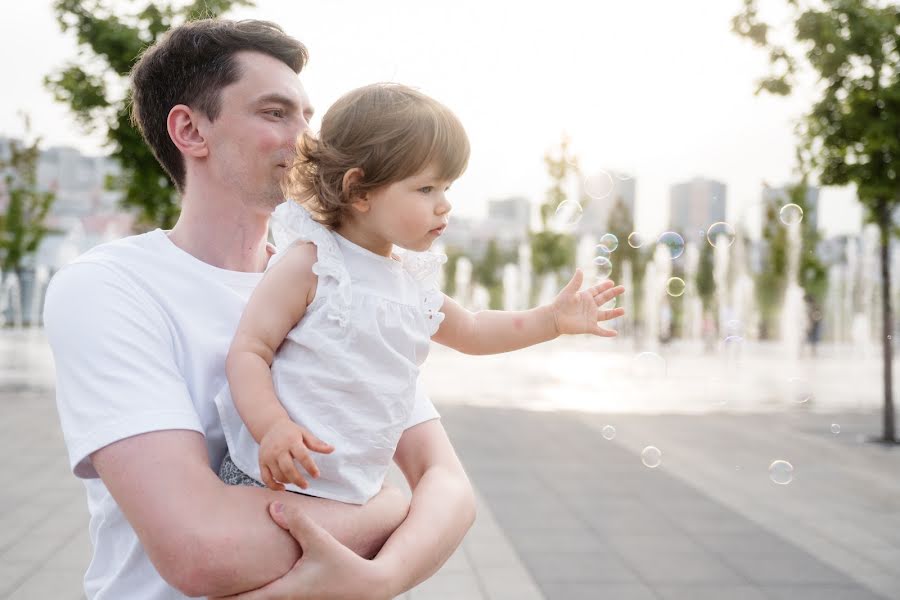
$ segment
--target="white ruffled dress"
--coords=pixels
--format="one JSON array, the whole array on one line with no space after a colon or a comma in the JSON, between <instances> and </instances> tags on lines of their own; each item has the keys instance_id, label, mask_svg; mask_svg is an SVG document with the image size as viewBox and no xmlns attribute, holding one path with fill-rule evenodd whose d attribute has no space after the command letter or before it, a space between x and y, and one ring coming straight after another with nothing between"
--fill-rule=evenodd
<instances>
[{"instance_id":1,"label":"white ruffled dress","mask_svg":"<svg viewBox=\"0 0 900 600\"><path fill-rule=\"evenodd\" d=\"M426 394L418 386L419 369L428 354L430 341L445 316L440 311L444 298L437 284L438 273L447 256L435 253L396 250L393 259L375 254L349 241L315 221L304 207L290 200L277 207L272 220L275 243L280 253L297 241L309 241L317 246L317 263L312 267L319 279L314 299L299 323L290 331L273 360L272 373L277 396L293 420L336 448L331 454L311 453L320 471L319 479L306 478L310 485L305 491L289 483L287 489L354 504L365 503L380 490L402 432L409 427L439 416ZM246 474L261 482L258 460L259 447L237 413L227 385L216 399L231 459ZM280 258L278 253L270 260L269 269Z\"/></svg>"}]
</instances>

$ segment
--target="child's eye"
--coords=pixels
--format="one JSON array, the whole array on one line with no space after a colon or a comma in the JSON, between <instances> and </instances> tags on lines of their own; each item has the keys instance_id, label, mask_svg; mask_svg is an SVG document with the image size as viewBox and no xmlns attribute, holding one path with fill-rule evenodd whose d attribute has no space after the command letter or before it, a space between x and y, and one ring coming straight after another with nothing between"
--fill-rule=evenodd
<instances>
[{"instance_id":1,"label":"child's eye","mask_svg":"<svg viewBox=\"0 0 900 600\"><path fill-rule=\"evenodd\" d=\"M431 192L434 189L433 186L426 186L421 188L420 187L419 191L426 194Z\"/></svg>"}]
</instances>

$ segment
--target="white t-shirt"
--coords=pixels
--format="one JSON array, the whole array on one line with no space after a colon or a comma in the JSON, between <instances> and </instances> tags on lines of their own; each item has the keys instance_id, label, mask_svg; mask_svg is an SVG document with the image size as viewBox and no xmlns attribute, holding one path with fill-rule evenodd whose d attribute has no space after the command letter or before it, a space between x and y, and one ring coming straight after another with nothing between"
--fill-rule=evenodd
<instances>
[{"instance_id":1,"label":"white t-shirt","mask_svg":"<svg viewBox=\"0 0 900 600\"><path fill-rule=\"evenodd\" d=\"M213 397L225 385L224 361L246 301L263 275L223 270L204 263L174 245L163 230L158 230L95 247L56 274L49 285L45 306L45 329L55 357L57 406L73 472L85 482L91 518L89 528L94 554L84 580L87 600L165 600L186 598L160 577L133 530L91 465L90 454L106 445L137 434L160 430L187 429L205 434L211 467L217 470L227 448Z\"/></svg>"},{"instance_id":2,"label":"white t-shirt","mask_svg":"<svg viewBox=\"0 0 900 600\"><path fill-rule=\"evenodd\" d=\"M321 474L315 479L307 477L309 487L302 490L292 483L285 486L290 490L354 504L364 504L380 490L404 428L438 416L430 402L417 400L419 369L428 354L430 339L445 316L440 311L444 298L437 285L437 276L446 256L431 252L398 251L396 258L381 256L355 244L319 224L297 202L287 201L276 209L271 220L276 244L280 252L298 242L312 242L317 248L317 262L312 268L318 279L315 298L297 325L290 330L271 364L275 393L291 419L336 448L329 454L311 453ZM245 473L260 482L259 446L237 412L227 384L216 399L231 459ZM277 264L277 254L268 266Z\"/></svg>"}]
</instances>

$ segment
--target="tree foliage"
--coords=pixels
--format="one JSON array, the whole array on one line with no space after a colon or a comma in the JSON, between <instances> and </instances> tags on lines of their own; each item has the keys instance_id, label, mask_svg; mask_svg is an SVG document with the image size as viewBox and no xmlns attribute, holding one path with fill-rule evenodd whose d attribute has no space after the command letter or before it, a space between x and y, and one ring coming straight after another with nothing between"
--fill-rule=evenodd
<instances>
[{"instance_id":1,"label":"tree foliage","mask_svg":"<svg viewBox=\"0 0 900 600\"><path fill-rule=\"evenodd\" d=\"M892 443L896 440L892 393L892 338L893 323L890 293L889 247L894 225L894 212L900 201L900 21L900 7L895 3L870 0L818 0L814 3L784 0L792 12L794 46L774 40L778 32L760 18L757 0L744 0L743 11L732 19L732 30L768 51L772 71L759 82L757 91L785 95L791 93L803 68L816 76L815 100L798 125L798 162L804 176L815 174L822 185L854 185L867 217L879 227L881 249L884 404L884 440Z\"/></svg>"},{"instance_id":2,"label":"tree foliage","mask_svg":"<svg viewBox=\"0 0 900 600\"><path fill-rule=\"evenodd\" d=\"M46 226L46 219L55 199L53 192L39 190L37 179L37 167L40 154L40 137L29 141L10 140L6 156L0 156L0 170L5 186L5 192L0 195L0 272L20 272L29 257L36 253L41 242L47 234L53 231ZM26 137L30 131L29 122L26 116Z\"/></svg>"},{"instance_id":3,"label":"tree foliage","mask_svg":"<svg viewBox=\"0 0 900 600\"><path fill-rule=\"evenodd\" d=\"M198 0L178 8L175 3L149 2L127 14L109 0L56 0L54 8L61 31L74 34L78 44L78 58L63 65L54 73L45 78L45 84L57 100L68 105L78 122L88 131L105 131L106 142L112 156L122 167L121 176L106 183L110 188L123 190L122 206L137 212L137 227L144 229L156 227L172 228L180 212L176 190L131 121L127 76L143 50L152 44L168 29L188 21L221 15L233 6L252 6L252 0Z\"/></svg>"},{"instance_id":4,"label":"tree foliage","mask_svg":"<svg viewBox=\"0 0 900 600\"><path fill-rule=\"evenodd\" d=\"M569 152L569 139L563 135L557 153L549 152L543 157L552 183L547 192L545 200L540 206L540 214L543 227L541 231L531 233L532 257L532 265L535 275L540 276L550 273L558 273L574 264L575 250L575 239L568 231L558 231L553 225L553 218L560 205L568 199L565 187L571 177L579 173L576 159Z\"/></svg>"}]
</instances>

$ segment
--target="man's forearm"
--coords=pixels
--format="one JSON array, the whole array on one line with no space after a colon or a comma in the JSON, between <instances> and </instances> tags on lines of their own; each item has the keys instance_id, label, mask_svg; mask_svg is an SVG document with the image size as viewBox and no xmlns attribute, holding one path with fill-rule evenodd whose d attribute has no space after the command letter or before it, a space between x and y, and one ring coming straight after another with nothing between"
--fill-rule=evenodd
<instances>
[{"instance_id":1,"label":"man's forearm","mask_svg":"<svg viewBox=\"0 0 900 600\"><path fill-rule=\"evenodd\" d=\"M397 489L384 490L363 507L286 492L274 492L268 489L243 486L223 486L224 490L214 506L208 506L207 522L221 528L221 536L213 536L215 543L204 549L204 559L194 567L190 589L194 595L221 596L258 588L284 575L300 556L300 549L293 537L273 522L268 513L268 505L274 500L299 505L305 513L342 543L361 556L371 559L406 516L405 498Z\"/></svg>"},{"instance_id":2,"label":"man's forearm","mask_svg":"<svg viewBox=\"0 0 900 600\"><path fill-rule=\"evenodd\" d=\"M462 472L454 472L442 467L433 467L424 474L415 487L408 515L401 525L390 537L375 560L390 576L390 584L392 595L396 596L414 587L434 574L456 550L475 519L475 501L471 486Z\"/></svg>"}]
</instances>

